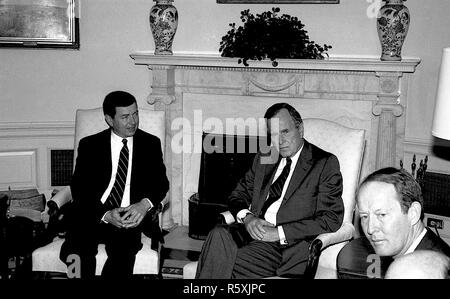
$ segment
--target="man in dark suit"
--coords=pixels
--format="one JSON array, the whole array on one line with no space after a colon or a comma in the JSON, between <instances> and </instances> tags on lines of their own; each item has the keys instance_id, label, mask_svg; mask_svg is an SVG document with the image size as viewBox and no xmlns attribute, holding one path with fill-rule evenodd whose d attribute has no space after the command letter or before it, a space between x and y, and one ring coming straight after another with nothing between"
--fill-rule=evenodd
<instances>
[{"instance_id":1,"label":"man in dark suit","mask_svg":"<svg viewBox=\"0 0 450 299\"><path fill-rule=\"evenodd\" d=\"M267 163L268 157L258 153L255 157L252 167L240 181L229 197L229 208L238 223L227 225L219 225L210 232L203 246L197 269L196 278L257 278L275 276L298 276L304 273L308 257L308 248L311 241L319 234L336 231L342 223L344 210L342 198L342 178L337 158L303 139L303 124L300 114L291 106L285 103L279 103L270 107L265 114L268 130L271 134L272 143L276 148L276 159L271 163Z\"/></svg>"},{"instance_id":2,"label":"man in dark suit","mask_svg":"<svg viewBox=\"0 0 450 299\"><path fill-rule=\"evenodd\" d=\"M357 196L357 204L362 228L377 255L396 258L417 250L429 250L438 251L450 257L450 247L429 229L424 227L423 220L424 214L422 209L423 199L420 185L409 173L402 169L388 167L376 171L365 178L358 189Z\"/></svg>"},{"instance_id":3,"label":"man in dark suit","mask_svg":"<svg viewBox=\"0 0 450 299\"><path fill-rule=\"evenodd\" d=\"M102 278L130 278L133 272L136 253L142 248L141 233L150 234L160 233L156 212L161 206L161 202L167 193L169 186L163 162L160 139L139 129L139 117L136 99L130 93L115 90L106 96L103 103L104 118L110 128L99 133L83 138L79 143L75 169L70 187L73 199L66 238L61 248L60 259L68 265L72 262L69 255L76 254L81 258L81 278L93 278L95 274L97 247L99 243L104 243L108 258L102 270Z\"/></svg>"}]
</instances>

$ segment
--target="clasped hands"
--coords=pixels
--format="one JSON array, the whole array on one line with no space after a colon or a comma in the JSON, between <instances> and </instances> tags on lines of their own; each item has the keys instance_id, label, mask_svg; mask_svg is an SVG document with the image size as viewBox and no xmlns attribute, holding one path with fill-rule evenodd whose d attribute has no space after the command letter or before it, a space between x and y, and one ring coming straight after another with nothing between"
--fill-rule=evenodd
<instances>
[{"instance_id":1,"label":"clasped hands","mask_svg":"<svg viewBox=\"0 0 450 299\"><path fill-rule=\"evenodd\" d=\"M143 199L139 202L125 207L121 207L115 208L107 212L105 216L105 221L119 228L127 228L125 229L137 227L142 221L146 215L149 208L150 204L147 199Z\"/></svg>"},{"instance_id":2,"label":"clasped hands","mask_svg":"<svg viewBox=\"0 0 450 299\"><path fill-rule=\"evenodd\" d=\"M253 215L249 214L249 215L245 217L244 222L246 229L253 239L262 241L271 242L279 241L279 237L278 230L275 225L263 219L257 217Z\"/></svg>"}]
</instances>

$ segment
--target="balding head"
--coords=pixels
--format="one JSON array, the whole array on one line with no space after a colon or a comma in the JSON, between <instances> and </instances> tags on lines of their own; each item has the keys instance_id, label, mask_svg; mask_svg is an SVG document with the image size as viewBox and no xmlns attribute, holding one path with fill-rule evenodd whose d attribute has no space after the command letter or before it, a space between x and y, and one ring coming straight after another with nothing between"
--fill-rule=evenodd
<instances>
[{"instance_id":1,"label":"balding head","mask_svg":"<svg viewBox=\"0 0 450 299\"><path fill-rule=\"evenodd\" d=\"M411 253L396 258L389 267L385 276L386 279L442 279L447 278L450 264L450 258L443 254L435 251L427 250L418 250Z\"/></svg>"}]
</instances>

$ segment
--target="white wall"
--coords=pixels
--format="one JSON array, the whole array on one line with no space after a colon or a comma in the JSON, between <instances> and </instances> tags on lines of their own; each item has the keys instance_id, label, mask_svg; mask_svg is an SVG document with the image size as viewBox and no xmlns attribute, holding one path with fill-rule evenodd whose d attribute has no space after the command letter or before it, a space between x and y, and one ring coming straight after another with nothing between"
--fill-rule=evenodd
<instances>
[{"instance_id":1,"label":"white wall","mask_svg":"<svg viewBox=\"0 0 450 299\"><path fill-rule=\"evenodd\" d=\"M0 137L4 131L2 125L13 123L72 122L76 108L86 108L99 106L107 92L116 89L125 89L136 95L140 105L146 105L145 98L150 91L149 71L141 66L135 66L129 54L135 51L153 50L154 46L148 22L148 14L153 2L149 0L81 0L80 25L81 45L80 50L41 50L0 48ZM409 0L405 3L411 11L411 25L403 50L403 57L420 57L422 61L413 77L408 98L406 142L410 149L406 154L407 159L412 152L427 153L431 138L430 134L437 78L442 48L450 46L450 0L419 1ZM297 16L305 25L311 39L320 44L332 44L330 54L336 56L361 56L380 57L380 47L376 30L376 20L367 16L368 2L363 0L341 0L339 5L286 4L279 5L281 12ZM218 53L219 42L229 28L228 24L232 22L240 24L240 11L249 7L252 13L265 12L276 4L244 4L217 4L215 0L174 0L179 13L179 24L173 47L174 52ZM429 169L444 172L450 172L449 162L431 158ZM0 138L0 152L5 149L5 143L11 144L11 139ZM47 179L38 179L38 185L46 184ZM47 175L46 170L40 170L40 175ZM71 147L70 142L65 142L66 146ZM47 157L38 153L37 157ZM47 165L40 162L36 165ZM26 146L17 146L21 149Z\"/></svg>"}]
</instances>

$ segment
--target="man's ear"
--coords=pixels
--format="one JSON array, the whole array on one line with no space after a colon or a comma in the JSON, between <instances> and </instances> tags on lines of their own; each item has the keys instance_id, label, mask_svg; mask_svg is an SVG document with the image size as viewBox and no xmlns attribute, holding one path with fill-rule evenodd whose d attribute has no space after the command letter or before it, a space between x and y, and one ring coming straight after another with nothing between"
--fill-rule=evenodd
<instances>
[{"instance_id":1,"label":"man's ear","mask_svg":"<svg viewBox=\"0 0 450 299\"><path fill-rule=\"evenodd\" d=\"M109 127L113 127L113 120L111 116L106 114L105 115L105 120L109 126Z\"/></svg>"},{"instance_id":2,"label":"man's ear","mask_svg":"<svg viewBox=\"0 0 450 299\"><path fill-rule=\"evenodd\" d=\"M408 216L411 223L411 224L415 225L418 221L422 221L420 219L422 207L420 203L416 201L414 203L413 201L408 211Z\"/></svg>"},{"instance_id":3,"label":"man's ear","mask_svg":"<svg viewBox=\"0 0 450 299\"><path fill-rule=\"evenodd\" d=\"M304 127L303 122L299 124L298 125L298 129L302 138L304 137Z\"/></svg>"}]
</instances>

